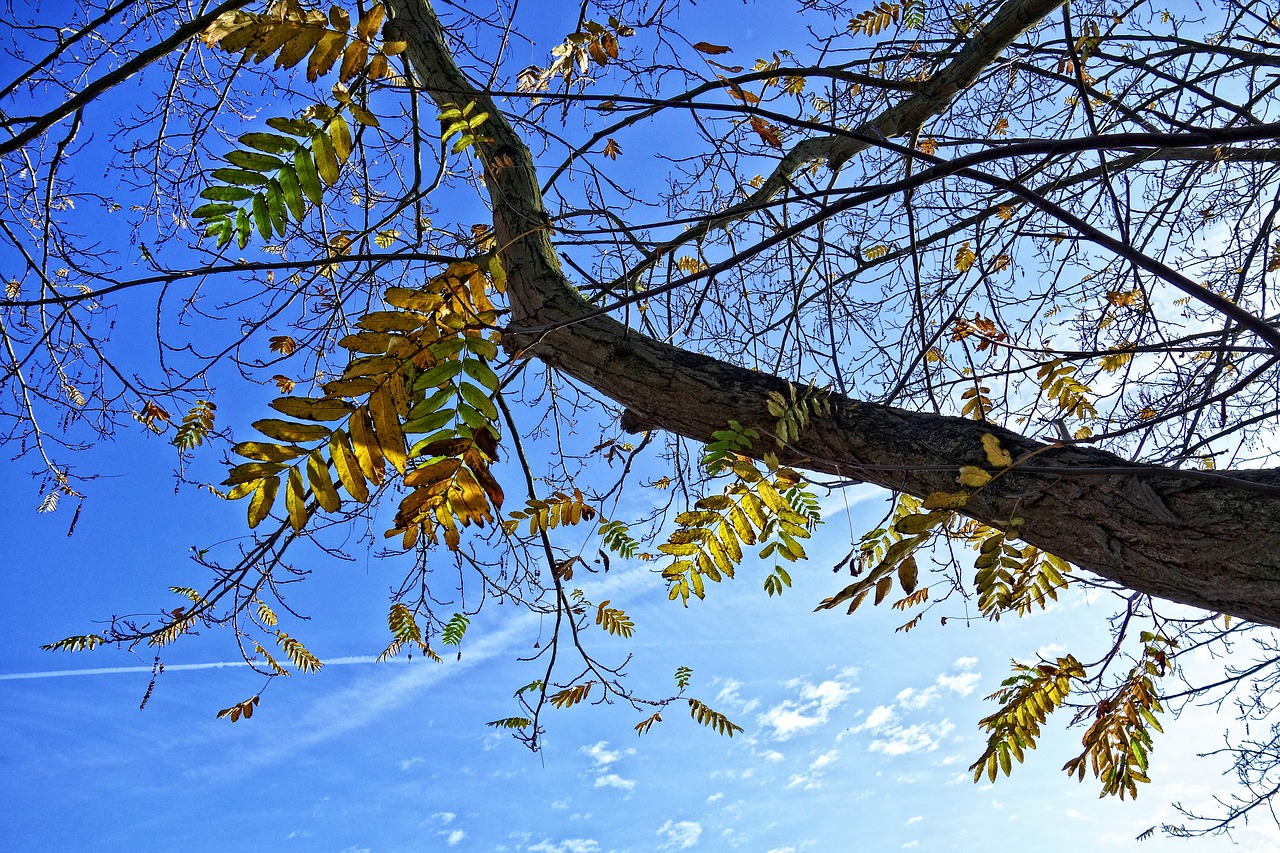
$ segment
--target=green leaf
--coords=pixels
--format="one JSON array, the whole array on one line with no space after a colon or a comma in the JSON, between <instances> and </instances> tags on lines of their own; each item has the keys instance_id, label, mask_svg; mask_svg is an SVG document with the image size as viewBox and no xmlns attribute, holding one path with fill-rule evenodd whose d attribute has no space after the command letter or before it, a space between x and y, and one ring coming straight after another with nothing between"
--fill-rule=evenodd
<instances>
[{"instance_id":1,"label":"green leaf","mask_svg":"<svg viewBox=\"0 0 1280 853\"><path fill-rule=\"evenodd\" d=\"M239 209L236 216L235 231L238 246L242 249L247 246L252 225L250 215L243 209Z\"/></svg>"},{"instance_id":2,"label":"green leaf","mask_svg":"<svg viewBox=\"0 0 1280 853\"><path fill-rule=\"evenodd\" d=\"M297 172L292 168L287 166L276 173L284 203L295 221L301 222L305 215L306 209L304 202Z\"/></svg>"},{"instance_id":3,"label":"green leaf","mask_svg":"<svg viewBox=\"0 0 1280 853\"><path fill-rule=\"evenodd\" d=\"M236 205L225 203L211 203L202 205L191 211L191 216L196 219L207 219L215 217L223 217L237 210Z\"/></svg>"},{"instance_id":4,"label":"green leaf","mask_svg":"<svg viewBox=\"0 0 1280 853\"><path fill-rule=\"evenodd\" d=\"M283 161L271 155L253 151L233 150L226 155L225 159L237 167L256 172L265 172L277 170L284 165Z\"/></svg>"},{"instance_id":5,"label":"green leaf","mask_svg":"<svg viewBox=\"0 0 1280 853\"><path fill-rule=\"evenodd\" d=\"M500 386L500 380L491 368L484 362L478 359L468 359L463 362L463 372L492 392L497 392Z\"/></svg>"},{"instance_id":6,"label":"green leaf","mask_svg":"<svg viewBox=\"0 0 1280 853\"><path fill-rule=\"evenodd\" d=\"M294 162L299 184L301 189L315 206L321 206L323 199L323 192L312 152L303 148L294 153Z\"/></svg>"},{"instance_id":7,"label":"green leaf","mask_svg":"<svg viewBox=\"0 0 1280 853\"><path fill-rule=\"evenodd\" d=\"M266 120L267 126L293 136L305 139L310 138L315 131L315 127L311 122L304 120L274 117Z\"/></svg>"},{"instance_id":8,"label":"green leaf","mask_svg":"<svg viewBox=\"0 0 1280 853\"><path fill-rule=\"evenodd\" d=\"M425 372L415 381L415 387L429 388L438 386L451 381L462 371L462 364L457 361L445 361Z\"/></svg>"},{"instance_id":9,"label":"green leaf","mask_svg":"<svg viewBox=\"0 0 1280 853\"><path fill-rule=\"evenodd\" d=\"M329 133L337 159L341 163L346 163L352 152L353 141L350 129L342 115L337 115L329 124Z\"/></svg>"},{"instance_id":10,"label":"green leaf","mask_svg":"<svg viewBox=\"0 0 1280 853\"><path fill-rule=\"evenodd\" d=\"M340 166L334 146L328 135L322 132L312 137L315 166L321 179L328 185L336 183L340 175Z\"/></svg>"},{"instance_id":11,"label":"green leaf","mask_svg":"<svg viewBox=\"0 0 1280 853\"><path fill-rule=\"evenodd\" d=\"M498 415L497 408L488 394L480 388L467 382L461 382L459 388L462 398L488 420L492 421L497 419Z\"/></svg>"},{"instance_id":12,"label":"green leaf","mask_svg":"<svg viewBox=\"0 0 1280 853\"><path fill-rule=\"evenodd\" d=\"M273 179L266 195L267 208L272 226L277 234L284 236L287 223L287 219L283 203L281 186L277 179Z\"/></svg>"},{"instance_id":13,"label":"green leaf","mask_svg":"<svg viewBox=\"0 0 1280 853\"><path fill-rule=\"evenodd\" d=\"M461 613L455 613L444 627L442 634L442 644L447 645L456 646L460 645L468 627L469 621L468 617Z\"/></svg>"},{"instance_id":14,"label":"green leaf","mask_svg":"<svg viewBox=\"0 0 1280 853\"><path fill-rule=\"evenodd\" d=\"M252 216L258 231L264 241L270 241L273 231L266 200L262 194L258 192L252 200Z\"/></svg>"},{"instance_id":15,"label":"green leaf","mask_svg":"<svg viewBox=\"0 0 1280 853\"><path fill-rule=\"evenodd\" d=\"M212 186L202 190L200 197L214 201L224 201L229 202L250 200L254 194L252 190L243 187L233 186Z\"/></svg>"},{"instance_id":16,"label":"green leaf","mask_svg":"<svg viewBox=\"0 0 1280 853\"><path fill-rule=\"evenodd\" d=\"M301 145L294 139L280 135L260 132L246 133L238 138L241 143L254 149L271 154L293 154ZM310 136L310 129L305 135Z\"/></svg>"},{"instance_id":17,"label":"green leaf","mask_svg":"<svg viewBox=\"0 0 1280 853\"><path fill-rule=\"evenodd\" d=\"M406 434L417 434L432 433L446 425L454 419L456 413L451 409L443 409L406 422L402 426L402 431ZM419 449L416 443L410 455L418 455Z\"/></svg>"},{"instance_id":18,"label":"green leaf","mask_svg":"<svg viewBox=\"0 0 1280 853\"><path fill-rule=\"evenodd\" d=\"M263 175L255 172L229 168L214 169L210 176L214 179L229 184L241 186L265 186L269 180Z\"/></svg>"}]
</instances>

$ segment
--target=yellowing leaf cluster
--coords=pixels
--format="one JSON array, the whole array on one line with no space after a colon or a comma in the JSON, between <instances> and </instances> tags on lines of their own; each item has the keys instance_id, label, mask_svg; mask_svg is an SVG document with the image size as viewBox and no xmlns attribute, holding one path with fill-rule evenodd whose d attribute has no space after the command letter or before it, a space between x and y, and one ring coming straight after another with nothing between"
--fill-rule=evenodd
<instances>
[{"instance_id":1,"label":"yellowing leaf cluster","mask_svg":"<svg viewBox=\"0 0 1280 853\"><path fill-rule=\"evenodd\" d=\"M1049 714L1061 706L1071 692L1073 681L1084 679L1084 667L1070 654L1052 663L1043 662L1033 667L1013 662L1014 675L1002 682L1001 688L987 698L1001 703L1000 710L982 720L979 725L990 733L985 753L968 769L974 772L974 781L980 780L985 773L993 783L1000 772L1010 775L1013 760L1022 763L1026 751L1035 749L1041 726Z\"/></svg>"},{"instance_id":2,"label":"yellowing leaf cluster","mask_svg":"<svg viewBox=\"0 0 1280 853\"><path fill-rule=\"evenodd\" d=\"M850 19L848 26L851 33L857 34L861 33L871 36L877 35L898 22L902 13L902 4L883 0L871 9L863 12Z\"/></svg>"},{"instance_id":3,"label":"yellowing leaf cluster","mask_svg":"<svg viewBox=\"0 0 1280 853\"><path fill-rule=\"evenodd\" d=\"M230 53L242 53L246 58L257 64L276 55L275 68L291 68L309 57L306 73L308 81L313 82L330 71L341 56L339 79L345 84L365 70L371 79L379 79L387 74L387 58L403 51L407 45L402 41L387 40L377 49L372 42L381 31L387 10L379 3L373 4L358 21L353 39L350 14L339 6L332 6L327 14L321 11L305 9L297 0L277 0L266 14L259 14L236 10L222 14L200 36L204 43Z\"/></svg>"},{"instance_id":4,"label":"yellowing leaf cluster","mask_svg":"<svg viewBox=\"0 0 1280 853\"><path fill-rule=\"evenodd\" d=\"M502 490L488 469L498 456L498 411L493 399L501 384L487 362L498 353L487 333L498 314L487 296L488 279L473 262L457 262L419 289L389 288L383 298L394 310L370 312L357 323L359 330L338 342L353 354L343 375L325 384L322 398L282 397L270 403L278 412L303 422L267 419L254 424L261 433L279 443L243 442L232 450L251 461L232 468L226 481L232 499L250 496L249 525L254 528L269 515L284 484L288 523L300 532L317 509L333 513L341 509L340 486L356 503L368 503L372 489L384 484L388 464L411 490L401 502L391 534L402 534L407 549L423 531L432 543L441 529L448 547L456 548L460 541L459 527L490 522L503 500ZM408 435L426 434L408 449ZM327 424L345 420L345 428Z\"/></svg>"}]
</instances>

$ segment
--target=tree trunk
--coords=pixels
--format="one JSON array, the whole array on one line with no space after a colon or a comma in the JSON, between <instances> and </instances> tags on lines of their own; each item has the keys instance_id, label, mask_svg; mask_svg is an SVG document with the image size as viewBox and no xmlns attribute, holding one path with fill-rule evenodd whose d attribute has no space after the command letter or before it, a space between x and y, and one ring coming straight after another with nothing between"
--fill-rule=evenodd
<instances>
[{"instance_id":1,"label":"tree trunk","mask_svg":"<svg viewBox=\"0 0 1280 853\"><path fill-rule=\"evenodd\" d=\"M832 415L813 419L796 441L781 449L762 438L759 451L776 449L779 460L791 466L867 482L918 496L958 491L956 477L962 464L989 468L981 436L992 433L1020 464L974 494L962 512L996 528L1008 529L1016 517L1019 538L1102 577L1140 592L1280 627L1280 471L1186 472L1134 464L1099 449L1047 445L987 423L902 409L832 395ZM478 148L493 206L495 233L514 317L503 343L514 355L537 358L627 407L624 426L630 430L663 429L703 442L734 419L767 437L776 427L766 408L768 391L786 392L787 381L655 341L602 314L579 297L559 266L531 154L488 97L471 84L453 61L439 23L426 0L390 0L419 83L437 104L477 102L477 109L489 112ZM1044 0L1019 3L1018 32L1023 31L1060 4ZM953 86L932 101L933 110L942 109L957 90Z\"/></svg>"}]
</instances>

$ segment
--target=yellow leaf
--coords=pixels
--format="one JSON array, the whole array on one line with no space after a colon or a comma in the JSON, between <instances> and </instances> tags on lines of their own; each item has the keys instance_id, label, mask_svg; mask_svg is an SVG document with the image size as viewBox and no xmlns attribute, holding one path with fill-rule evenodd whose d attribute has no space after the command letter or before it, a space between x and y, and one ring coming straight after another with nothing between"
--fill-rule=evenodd
<instances>
[{"instance_id":1,"label":"yellow leaf","mask_svg":"<svg viewBox=\"0 0 1280 853\"><path fill-rule=\"evenodd\" d=\"M1102 357L1100 364L1102 368L1108 372L1115 372L1127 364L1131 359L1133 353L1125 352L1106 355Z\"/></svg>"},{"instance_id":2,"label":"yellow leaf","mask_svg":"<svg viewBox=\"0 0 1280 853\"><path fill-rule=\"evenodd\" d=\"M318 440L327 438L330 433L329 429L319 424L307 424L275 419L264 419L252 423L253 427L268 437L289 443Z\"/></svg>"},{"instance_id":3,"label":"yellow leaf","mask_svg":"<svg viewBox=\"0 0 1280 853\"><path fill-rule=\"evenodd\" d=\"M875 587L874 604L879 605L887 596L892 591L893 583L893 578L890 576L885 576L877 582Z\"/></svg>"},{"instance_id":4,"label":"yellow leaf","mask_svg":"<svg viewBox=\"0 0 1280 853\"><path fill-rule=\"evenodd\" d=\"M371 40L378 32L382 25L385 17L385 7L380 3L375 3L369 9L358 21L356 33L358 38L367 41Z\"/></svg>"},{"instance_id":5,"label":"yellow leaf","mask_svg":"<svg viewBox=\"0 0 1280 853\"><path fill-rule=\"evenodd\" d=\"M918 567L914 556L909 556L898 565L898 575L899 583L905 594L911 594L916 588L918 581Z\"/></svg>"},{"instance_id":6,"label":"yellow leaf","mask_svg":"<svg viewBox=\"0 0 1280 853\"><path fill-rule=\"evenodd\" d=\"M397 412L395 403L391 395L389 386L385 384L372 394L369 400L369 409L372 415L381 449L392 466L400 473L404 473L406 460L405 439Z\"/></svg>"},{"instance_id":7,"label":"yellow leaf","mask_svg":"<svg viewBox=\"0 0 1280 853\"><path fill-rule=\"evenodd\" d=\"M922 506L927 509L956 509L963 508L967 503L970 497L970 493L964 492L952 493L939 491L930 494L923 501Z\"/></svg>"},{"instance_id":8,"label":"yellow leaf","mask_svg":"<svg viewBox=\"0 0 1280 853\"><path fill-rule=\"evenodd\" d=\"M328 512L335 512L339 510L341 505L341 500L330 475L328 465L317 449L311 453L307 460L308 479L313 493L322 509Z\"/></svg>"},{"instance_id":9,"label":"yellow leaf","mask_svg":"<svg viewBox=\"0 0 1280 853\"><path fill-rule=\"evenodd\" d=\"M348 427L351 432L351 442L360 469L368 480L375 485L381 484L384 477L384 458L366 408L362 406L357 408L348 421Z\"/></svg>"},{"instance_id":10,"label":"yellow leaf","mask_svg":"<svg viewBox=\"0 0 1280 853\"><path fill-rule=\"evenodd\" d=\"M970 245L970 241L965 241L957 251L955 258L955 268L961 272L967 272L974 264L976 260L976 256Z\"/></svg>"},{"instance_id":11,"label":"yellow leaf","mask_svg":"<svg viewBox=\"0 0 1280 853\"><path fill-rule=\"evenodd\" d=\"M404 477L404 485L412 487L422 486L448 479L461 467L461 460L454 458L444 458L416 468Z\"/></svg>"},{"instance_id":12,"label":"yellow leaf","mask_svg":"<svg viewBox=\"0 0 1280 853\"><path fill-rule=\"evenodd\" d=\"M313 421L332 421L339 420L351 413L355 407L343 400L314 398L284 397L272 401L268 404L277 411L292 417Z\"/></svg>"},{"instance_id":13,"label":"yellow leaf","mask_svg":"<svg viewBox=\"0 0 1280 853\"><path fill-rule=\"evenodd\" d=\"M1007 450L1003 449L997 436L987 433L981 436L981 441L989 463L994 467L1007 468L1013 464L1013 459Z\"/></svg>"},{"instance_id":14,"label":"yellow leaf","mask_svg":"<svg viewBox=\"0 0 1280 853\"><path fill-rule=\"evenodd\" d=\"M286 489L286 506L291 526L297 531L301 531L305 526L308 517L305 498L305 488L300 470L296 465L289 472Z\"/></svg>"},{"instance_id":15,"label":"yellow leaf","mask_svg":"<svg viewBox=\"0 0 1280 853\"><path fill-rule=\"evenodd\" d=\"M349 126L342 115L336 115L328 127L335 155L340 163L345 163L349 158L352 151L353 142Z\"/></svg>"},{"instance_id":16,"label":"yellow leaf","mask_svg":"<svg viewBox=\"0 0 1280 853\"><path fill-rule=\"evenodd\" d=\"M334 431L329 440L330 453L340 480L350 495L360 503L365 503L370 499L366 483L346 433L340 429Z\"/></svg>"},{"instance_id":17,"label":"yellow leaf","mask_svg":"<svg viewBox=\"0 0 1280 853\"><path fill-rule=\"evenodd\" d=\"M981 487L987 484L992 479L990 474L986 471L976 466L962 466L957 480L962 486L973 487Z\"/></svg>"},{"instance_id":18,"label":"yellow leaf","mask_svg":"<svg viewBox=\"0 0 1280 853\"><path fill-rule=\"evenodd\" d=\"M255 528L269 515L277 493L279 485L279 477L271 476L260 480L251 500L248 511L248 522L251 529Z\"/></svg>"},{"instance_id":19,"label":"yellow leaf","mask_svg":"<svg viewBox=\"0 0 1280 853\"><path fill-rule=\"evenodd\" d=\"M290 336L281 335L271 337L269 341L269 348L273 351L278 352L286 356L291 354L297 349L297 342Z\"/></svg>"}]
</instances>

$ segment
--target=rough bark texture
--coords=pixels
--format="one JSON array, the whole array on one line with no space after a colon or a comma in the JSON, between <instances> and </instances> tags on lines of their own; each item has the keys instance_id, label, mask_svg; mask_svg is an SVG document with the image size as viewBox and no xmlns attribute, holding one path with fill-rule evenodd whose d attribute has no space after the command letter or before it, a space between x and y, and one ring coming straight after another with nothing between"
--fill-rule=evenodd
<instances>
[{"instance_id":1,"label":"rough bark texture","mask_svg":"<svg viewBox=\"0 0 1280 853\"><path fill-rule=\"evenodd\" d=\"M1020 517L1020 538L1097 574L1140 592L1280 627L1280 471L1244 471L1198 476L1152 466L1138 467L1112 454L1090 448L1050 446L988 424L836 397L832 417L814 420L794 445L778 451L779 460L796 467L865 481L922 497L938 491L954 492L960 465L987 465L980 437L994 433L1015 458L1039 452L980 491L963 512L1000 529ZM775 427L765 408L769 390L786 391L786 381L652 340L606 316L599 316L578 296L558 264L531 154L488 97L475 88L453 62L440 25L426 0L391 0L391 7L410 44L408 53L419 83L437 104L474 101L492 116L483 128L488 139L478 146L493 204L495 231L513 312L513 327L525 330L504 337L510 352L535 357L626 406L628 429L661 429L706 442L732 419L767 434ZM1041 0L1017 5L1042 17L1060 4ZM1009 32L1022 32L1040 18L1010 14ZM941 109L957 88L932 99L932 109Z\"/></svg>"}]
</instances>

